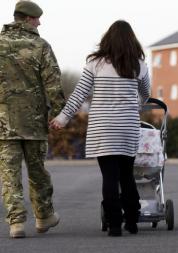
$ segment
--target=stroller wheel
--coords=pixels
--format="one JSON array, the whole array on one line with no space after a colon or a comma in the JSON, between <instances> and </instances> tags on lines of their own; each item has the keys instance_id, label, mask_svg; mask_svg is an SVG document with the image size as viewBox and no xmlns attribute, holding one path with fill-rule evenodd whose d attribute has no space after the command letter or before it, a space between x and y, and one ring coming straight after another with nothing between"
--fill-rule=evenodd
<instances>
[{"instance_id":1,"label":"stroller wheel","mask_svg":"<svg viewBox=\"0 0 178 253\"><path fill-rule=\"evenodd\" d=\"M104 210L102 203L101 204L101 230L105 232L106 230L107 232L108 225L105 217Z\"/></svg>"},{"instance_id":2,"label":"stroller wheel","mask_svg":"<svg viewBox=\"0 0 178 253\"><path fill-rule=\"evenodd\" d=\"M174 228L174 210L173 201L170 199L169 198L166 202L165 219L166 217L167 230L173 230Z\"/></svg>"},{"instance_id":3,"label":"stroller wheel","mask_svg":"<svg viewBox=\"0 0 178 253\"><path fill-rule=\"evenodd\" d=\"M156 228L158 224L158 222L152 222L151 225L152 228Z\"/></svg>"}]
</instances>

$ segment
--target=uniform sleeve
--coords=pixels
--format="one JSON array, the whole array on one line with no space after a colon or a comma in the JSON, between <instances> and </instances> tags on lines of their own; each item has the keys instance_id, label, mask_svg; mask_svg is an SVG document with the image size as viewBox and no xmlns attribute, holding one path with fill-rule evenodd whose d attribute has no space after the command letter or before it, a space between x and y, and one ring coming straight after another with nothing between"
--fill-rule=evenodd
<instances>
[{"instance_id":1,"label":"uniform sleeve","mask_svg":"<svg viewBox=\"0 0 178 253\"><path fill-rule=\"evenodd\" d=\"M94 80L94 76L91 69L91 64L87 64L85 68L84 67L83 72L80 79L73 92L69 98L66 104L66 105L62 111L57 117L57 119L60 123L61 125L65 126L68 122L80 108L83 103L89 95L92 89Z\"/></svg>"},{"instance_id":2,"label":"uniform sleeve","mask_svg":"<svg viewBox=\"0 0 178 253\"><path fill-rule=\"evenodd\" d=\"M43 48L41 70L41 74L42 82L44 87L47 103L50 109L49 112L49 117L51 118L56 116L59 112L64 107L65 103L64 95L61 84L61 72L58 65L56 58L51 47L47 42Z\"/></svg>"},{"instance_id":3,"label":"uniform sleeve","mask_svg":"<svg viewBox=\"0 0 178 253\"><path fill-rule=\"evenodd\" d=\"M140 65L140 73L138 77L138 93L141 104L147 103L146 102L150 96L150 81L147 65L143 62L141 60Z\"/></svg>"}]
</instances>

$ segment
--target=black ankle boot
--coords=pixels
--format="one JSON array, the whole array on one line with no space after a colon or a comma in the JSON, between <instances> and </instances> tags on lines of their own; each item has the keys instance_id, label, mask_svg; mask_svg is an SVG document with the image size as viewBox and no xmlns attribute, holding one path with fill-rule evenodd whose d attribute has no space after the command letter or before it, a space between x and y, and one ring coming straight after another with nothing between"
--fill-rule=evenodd
<instances>
[{"instance_id":1,"label":"black ankle boot","mask_svg":"<svg viewBox=\"0 0 178 253\"><path fill-rule=\"evenodd\" d=\"M132 234L137 234L138 232L138 228L136 223L127 223L126 221L124 228L124 229L128 231Z\"/></svg>"},{"instance_id":2,"label":"black ankle boot","mask_svg":"<svg viewBox=\"0 0 178 253\"><path fill-rule=\"evenodd\" d=\"M122 236L122 231L121 226L119 227L109 227L108 230L108 236L116 236L114 237Z\"/></svg>"}]
</instances>

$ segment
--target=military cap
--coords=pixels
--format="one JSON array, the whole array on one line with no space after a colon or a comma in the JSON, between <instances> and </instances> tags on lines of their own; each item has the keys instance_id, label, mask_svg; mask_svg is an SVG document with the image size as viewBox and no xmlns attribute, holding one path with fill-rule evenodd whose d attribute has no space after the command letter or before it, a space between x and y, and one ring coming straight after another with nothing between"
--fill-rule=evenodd
<instances>
[{"instance_id":1,"label":"military cap","mask_svg":"<svg viewBox=\"0 0 178 253\"><path fill-rule=\"evenodd\" d=\"M16 4L14 13L17 12L21 13L27 16L36 17L40 17L43 13L42 9L35 3L31 1L25 0L27 1L22 1L24 0L17 2L17 4Z\"/></svg>"}]
</instances>

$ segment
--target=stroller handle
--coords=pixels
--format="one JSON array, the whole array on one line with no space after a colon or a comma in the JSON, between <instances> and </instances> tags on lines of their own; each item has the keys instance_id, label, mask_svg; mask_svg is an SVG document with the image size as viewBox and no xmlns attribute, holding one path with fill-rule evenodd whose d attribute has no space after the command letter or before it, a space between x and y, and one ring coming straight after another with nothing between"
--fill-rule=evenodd
<instances>
[{"instance_id":1,"label":"stroller handle","mask_svg":"<svg viewBox=\"0 0 178 253\"><path fill-rule=\"evenodd\" d=\"M157 98L152 98L150 97L146 103L147 104L142 105L141 111L144 112L144 111L148 111L154 109L163 109L165 114L164 114L161 127L161 139L164 140L167 138L167 122L168 110L166 104L160 100L156 99ZM165 141L164 143L164 150L165 148Z\"/></svg>"},{"instance_id":2,"label":"stroller handle","mask_svg":"<svg viewBox=\"0 0 178 253\"><path fill-rule=\"evenodd\" d=\"M166 115L167 113L167 107L165 103L158 99L154 98L152 98L150 97L144 106L143 104L142 107L142 111L156 109L163 109Z\"/></svg>"}]
</instances>

